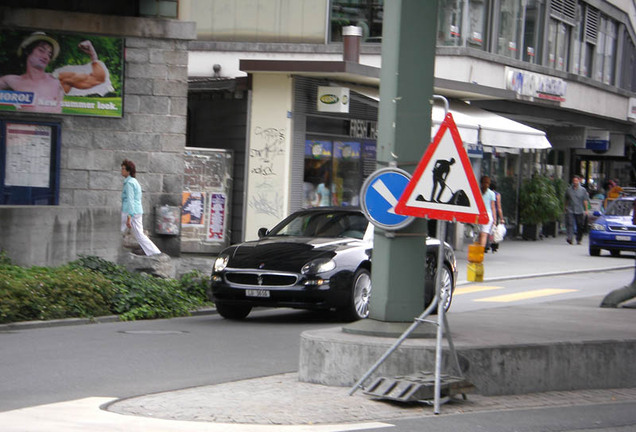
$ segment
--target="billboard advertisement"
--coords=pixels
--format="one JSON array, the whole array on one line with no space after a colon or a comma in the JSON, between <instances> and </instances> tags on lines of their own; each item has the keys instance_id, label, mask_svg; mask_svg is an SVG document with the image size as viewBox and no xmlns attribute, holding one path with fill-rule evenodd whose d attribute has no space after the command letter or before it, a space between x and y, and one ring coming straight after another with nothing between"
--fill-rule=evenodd
<instances>
[{"instance_id":1,"label":"billboard advertisement","mask_svg":"<svg viewBox=\"0 0 636 432\"><path fill-rule=\"evenodd\" d=\"M107 117L123 117L123 91L124 39L73 33L56 33L31 30L27 31L3 29L0 35L0 111L39 113L48 113Z\"/></svg>"}]
</instances>

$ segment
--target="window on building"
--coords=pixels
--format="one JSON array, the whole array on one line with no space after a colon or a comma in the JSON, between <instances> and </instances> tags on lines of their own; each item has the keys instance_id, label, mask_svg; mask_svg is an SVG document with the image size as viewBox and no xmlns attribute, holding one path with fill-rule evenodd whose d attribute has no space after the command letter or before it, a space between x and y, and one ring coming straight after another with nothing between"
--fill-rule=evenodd
<instances>
[{"instance_id":1,"label":"window on building","mask_svg":"<svg viewBox=\"0 0 636 432\"><path fill-rule=\"evenodd\" d=\"M362 42L381 42L382 32L383 8L384 0L332 0L331 4L330 33L332 42L343 42L342 28L346 26L360 26L363 30Z\"/></svg>"},{"instance_id":2,"label":"window on building","mask_svg":"<svg viewBox=\"0 0 636 432\"><path fill-rule=\"evenodd\" d=\"M550 16L548 26L548 50L545 64L549 67L563 71L568 70L568 65L571 42L571 36L576 25L577 0L552 0L550 7Z\"/></svg>"},{"instance_id":3,"label":"window on building","mask_svg":"<svg viewBox=\"0 0 636 432\"><path fill-rule=\"evenodd\" d=\"M606 84L613 84L614 76L614 66L617 32L616 22L605 17L601 17L598 36L598 40L596 48L596 58L594 64L594 79L602 82Z\"/></svg>"},{"instance_id":4,"label":"window on building","mask_svg":"<svg viewBox=\"0 0 636 432\"><path fill-rule=\"evenodd\" d=\"M513 58L519 58L519 52L522 45L522 40L524 21L525 10L520 1L516 0L501 0L499 12L499 23L497 49L498 54Z\"/></svg>"},{"instance_id":5,"label":"window on building","mask_svg":"<svg viewBox=\"0 0 636 432\"><path fill-rule=\"evenodd\" d=\"M542 29L545 6L544 0L528 0L525 7L525 16L523 32L523 60L530 63L536 63L541 55L541 37L543 33Z\"/></svg>"},{"instance_id":6,"label":"window on building","mask_svg":"<svg viewBox=\"0 0 636 432\"><path fill-rule=\"evenodd\" d=\"M438 25L437 46L466 46L483 49L486 49L486 23L488 0L440 0L438 8Z\"/></svg>"}]
</instances>

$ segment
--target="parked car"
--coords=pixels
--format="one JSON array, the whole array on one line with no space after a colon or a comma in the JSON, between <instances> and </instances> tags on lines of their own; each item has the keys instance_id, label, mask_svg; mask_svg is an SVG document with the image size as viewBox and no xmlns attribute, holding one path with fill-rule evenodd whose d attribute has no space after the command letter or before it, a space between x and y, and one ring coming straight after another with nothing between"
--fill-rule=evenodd
<instances>
[{"instance_id":1,"label":"parked car","mask_svg":"<svg viewBox=\"0 0 636 432\"><path fill-rule=\"evenodd\" d=\"M231 246L222 251L214 262L209 297L215 303L218 313L228 319L244 319L255 306L341 311L346 320L364 319L369 315L373 237L373 228L359 208L347 207L319 207L297 211L289 216L270 230L263 228L259 229L259 239ZM426 279L424 283L425 304L429 305L434 296L434 283L437 266L439 240L428 237L426 241ZM442 289L449 294L444 308L450 307L457 277L457 267L454 252L448 244L444 243L444 260L442 270Z\"/></svg>"},{"instance_id":2,"label":"parked car","mask_svg":"<svg viewBox=\"0 0 636 432\"><path fill-rule=\"evenodd\" d=\"M629 251L636 252L636 226L633 221L634 203L636 199L636 189L632 188L625 188L624 195L610 202L604 212L597 211L593 212L596 218L590 227L589 238L589 254L593 256L599 256L602 249L608 250L612 256L619 256L622 251Z\"/></svg>"}]
</instances>

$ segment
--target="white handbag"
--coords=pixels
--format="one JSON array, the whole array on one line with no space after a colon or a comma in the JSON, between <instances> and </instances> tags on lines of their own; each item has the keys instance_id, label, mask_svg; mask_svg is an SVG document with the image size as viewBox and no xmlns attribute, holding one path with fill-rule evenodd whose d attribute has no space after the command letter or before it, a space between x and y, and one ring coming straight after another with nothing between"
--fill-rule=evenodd
<instances>
[{"instance_id":1,"label":"white handbag","mask_svg":"<svg viewBox=\"0 0 636 432\"><path fill-rule=\"evenodd\" d=\"M504 223L499 223L495 228L493 234L493 239L495 243L499 243L499 242L503 241L504 238L507 232L507 229Z\"/></svg>"}]
</instances>

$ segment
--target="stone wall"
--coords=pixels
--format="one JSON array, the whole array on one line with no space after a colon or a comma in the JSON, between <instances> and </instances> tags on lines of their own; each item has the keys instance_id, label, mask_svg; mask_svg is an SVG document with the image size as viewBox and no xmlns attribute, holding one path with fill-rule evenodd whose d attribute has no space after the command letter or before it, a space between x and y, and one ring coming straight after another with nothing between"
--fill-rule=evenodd
<instances>
[{"instance_id":1,"label":"stone wall","mask_svg":"<svg viewBox=\"0 0 636 432\"><path fill-rule=\"evenodd\" d=\"M55 232L45 232L46 228L53 229L52 218L59 217L80 222L81 213L99 211L100 223L91 225L91 232L78 230L74 245L63 255L65 259L73 259L75 253L115 256L117 251L106 251L102 245L94 245L89 238L119 238L118 229L122 182L120 163L125 158L133 160L138 168L138 179L144 192L144 225L157 245L163 252L177 257L180 253L179 237L155 235L154 230L154 207L161 205L181 205L183 155L186 139L187 107L187 66L188 60L187 41L196 38L194 24L180 21L125 17L25 9L0 8L0 27L29 28L45 31L64 31L121 37L125 38L124 114L121 119L47 115L30 116L29 120L61 123L60 203L59 207L41 206L29 214L29 224L39 227L40 239L61 240ZM33 243L17 247L2 238L0 247L12 251L11 257L15 262L28 263L31 258L34 264L44 265L60 261L57 257L28 253L42 246L33 236L22 236ZM10 206L0 206L1 231L24 231L25 223L15 219L15 209ZM2 119L25 119L21 113L2 113ZM104 219L105 214L114 217L115 225Z\"/></svg>"}]
</instances>

